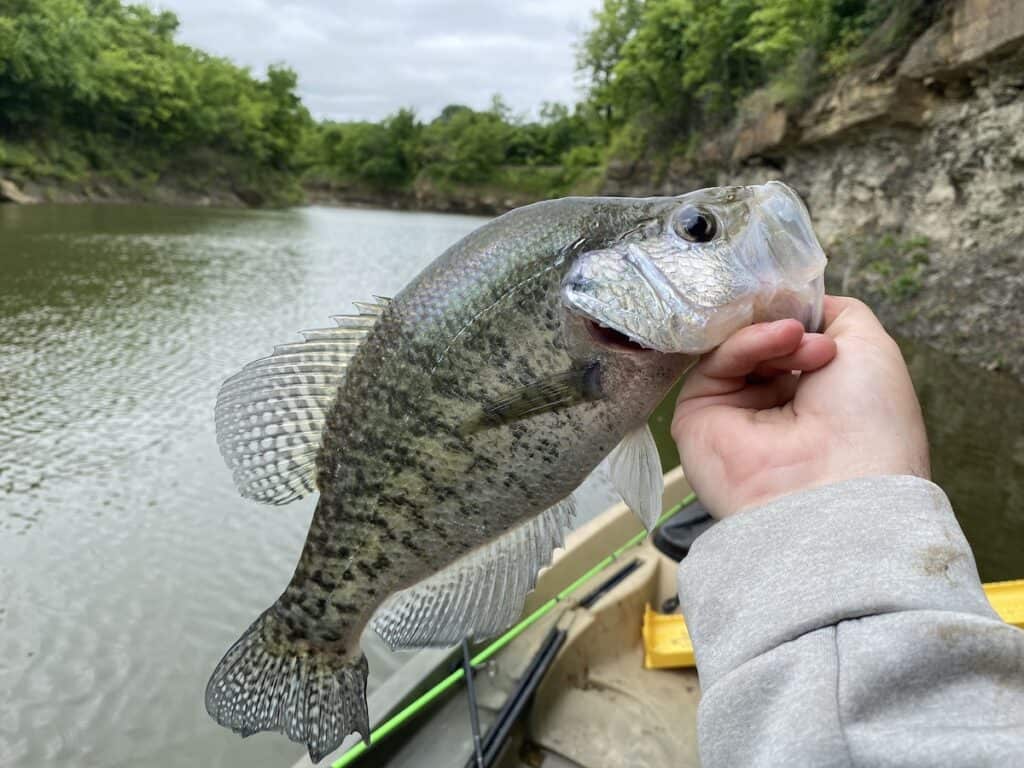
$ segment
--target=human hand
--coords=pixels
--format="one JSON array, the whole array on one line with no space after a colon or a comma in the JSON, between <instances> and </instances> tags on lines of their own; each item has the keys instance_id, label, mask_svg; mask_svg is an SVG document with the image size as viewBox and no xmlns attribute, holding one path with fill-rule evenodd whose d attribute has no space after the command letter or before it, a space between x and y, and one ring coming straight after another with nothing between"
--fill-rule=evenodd
<instances>
[{"instance_id":1,"label":"human hand","mask_svg":"<svg viewBox=\"0 0 1024 768\"><path fill-rule=\"evenodd\" d=\"M708 509L718 518L806 489L863 476L907 474L930 477L928 444L920 407L899 349L868 307L856 299L825 296L825 333L806 333L797 320L784 320L745 327L700 361L687 377L678 398L672 426L687 479Z\"/></svg>"}]
</instances>

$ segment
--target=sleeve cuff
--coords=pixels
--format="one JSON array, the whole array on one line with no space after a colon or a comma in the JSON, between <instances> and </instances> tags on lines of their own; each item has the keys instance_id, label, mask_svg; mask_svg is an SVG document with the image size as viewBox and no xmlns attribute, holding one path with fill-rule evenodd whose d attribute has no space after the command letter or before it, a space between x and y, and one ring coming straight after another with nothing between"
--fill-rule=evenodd
<instances>
[{"instance_id":1,"label":"sleeve cuff","mask_svg":"<svg viewBox=\"0 0 1024 768\"><path fill-rule=\"evenodd\" d=\"M791 495L728 518L698 537L678 571L680 601L694 645L702 686L708 688L724 675L749 660L801 635L848 619L907 610L945 610L995 617L982 589L972 553L942 489L930 482L910 475L860 478Z\"/></svg>"}]
</instances>

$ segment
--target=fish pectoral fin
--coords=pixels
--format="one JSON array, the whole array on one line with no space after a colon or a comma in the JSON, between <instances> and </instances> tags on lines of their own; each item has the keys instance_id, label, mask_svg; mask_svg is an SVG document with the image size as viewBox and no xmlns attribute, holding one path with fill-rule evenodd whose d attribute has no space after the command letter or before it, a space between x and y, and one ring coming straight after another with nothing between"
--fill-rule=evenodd
<instances>
[{"instance_id":1,"label":"fish pectoral fin","mask_svg":"<svg viewBox=\"0 0 1024 768\"><path fill-rule=\"evenodd\" d=\"M528 593L534 588L539 570L550 563L554 550L564 544L564 533L575 512L574 498L570 496L533 519L457 560L441 571L406 589L392 595L379 607L369 625L391 649L453 645L465 638L480 640L499 635L520 617Z\"/></svg>"},{"instance_id":2,"label":"fish pectoral fin","mask_svg":"<svg viewBox=\"0 0 1024 768\"><path fill-rule=\"evenodd\" d=\"M612 485L648 531L652 530L661 514L664 482L658 450L649 426L645 424L629 433L612 451L606 460Z\"/></svg>"},{"instance_id":3,"label":"fish pectoral fin","mask_svg":"<svg viewBox=\"0 0 1024 768\"><path fill-rule=\"evenodd\" d=\"M303 341L278 346L270 356L252 362L224 382L218 394L215 410L217 440L223 458L232 471L235 484L243 497L270 504L284 504L302 497L316 489L316 459L326 412L333 403L350 361L391 300L379 297L376 303L355 302L360 314L333 317L338 327L305 331Z\"/></svg>"},{"instance_id":4,"label":"fish pectoral fin","mask_svg":"<svg viewBox=\"0 0 1024 768\"><path fill-rule=\"evenodd\" d=\"M528 418L537 414L558 410L583 402L602 399L599 363L595 362L589 365L575 368L538 380L483 403L478 412L462 423L461 434L470 434Z\"/></svg>"}]
</instances>

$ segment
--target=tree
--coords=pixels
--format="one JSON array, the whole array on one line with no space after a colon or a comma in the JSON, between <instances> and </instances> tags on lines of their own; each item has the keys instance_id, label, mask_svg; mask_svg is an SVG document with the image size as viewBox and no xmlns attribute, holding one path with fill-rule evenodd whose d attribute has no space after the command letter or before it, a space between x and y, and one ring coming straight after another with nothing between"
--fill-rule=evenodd
<instances>
[{"instance_id":1,"label":"tree","mask_svg":"<svg viewBox=\"0 0 1024 768\"><path fill-rule=\"evenodd\" d=\"M606 132L613 124L617 115L614 108L614 100L610 93L614 70L621 58L623 46L635 32L640 19L642 0L604 0L601 8L592 14L594 25L584 37L577 49L577 68L589 76L588 99L594 110L604 120Z\"/></svg>"}]
</instances>

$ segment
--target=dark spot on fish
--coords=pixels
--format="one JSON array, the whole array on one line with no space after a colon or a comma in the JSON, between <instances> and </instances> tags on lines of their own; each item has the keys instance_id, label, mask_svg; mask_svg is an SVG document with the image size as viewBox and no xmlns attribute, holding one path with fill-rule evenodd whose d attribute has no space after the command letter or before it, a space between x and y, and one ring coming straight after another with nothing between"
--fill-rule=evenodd
<instances>
[{"instance_id":1,"label":"dark spot on fish","mask_svg":"<svg viewBox=\"0 0 1024 768\"><path fill-rule=\"evenodd\" d=\"M351 553L348 547L335 545L330 541L325 538L324 540L318 540L314 542L319 546L315 548L319 555L326 561L341 560L345 560L349 558Z\"/></svg>"},{"instance_id":2,"label":"dark spot on fish","mask_svg":"<svg viewBox=\"0 0 1024 768\"><path fill-rule=\"evenodd\" d=\"M416 510L414 502L406 495L400 493L386 492L379 495L379 500L382 505L394 508L411 508L415 514Z\"/></svg>"},{"instance_id":3,"label":"dark spot on fish","mask_svg":"<svg viewBox=\"0 0 1024 768\"><path fill-rule=\"evenodd\" d=\"M312 581L320 586L324 591L329 592L333 591L337 584L325 576L322 570L318 569L310 577Z\"/></svg>"},{"instance_id":4,"label":"dark spot on fish","mask_svg":"<svg viewBox=\"0 0 1024 768\"><path fill-rule=\"evenodd\" d=\"M323 598L318 598L315 603L315 610L310 612L310 614L314 619L318 619L322 618L326 611L327 607L327 601Z\"/></svg>"},{"instance_id":5,"label":"dark spot on fish","mask_svg":"<svg viewBox=\"0 0 1024 768\"><path fill-rule=\"evenodd\" d=\"M420 546L415 542L409 532L404 532L401 538L401 543L412 552L416 554L420 554L422 550Z\"/></svg>"},{"instance_id":6,"label":"dark spot on fish","mask_svg":"<svg viewBox=\"0 0 1024 768\"><path fill-rule=\"evenodd\" d=\"M588 399L597 399L603 396L601 381L602 372L600 362L596 361L585 368L581 379L584 396Z\"/></svg>"},{"instance_id":7,"label":"dark spot on fish","mask_svg":"<svg viewBox=\"0 0 1024 768\"><path fill-rule=\"evenodd\" d=\"M489 456L477 454L475 458L475 465L482 469L489 471L496 469L498 466L498 462Z\"/></svg>"}]
</instances>

